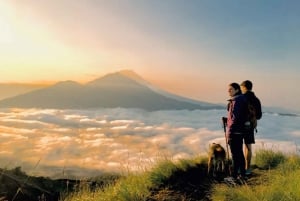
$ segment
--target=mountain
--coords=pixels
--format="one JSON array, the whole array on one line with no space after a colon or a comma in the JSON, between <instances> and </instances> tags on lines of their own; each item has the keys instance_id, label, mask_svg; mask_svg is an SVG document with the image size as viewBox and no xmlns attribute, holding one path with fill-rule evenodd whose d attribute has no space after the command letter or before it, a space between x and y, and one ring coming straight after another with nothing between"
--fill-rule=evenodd
<instances>
[{"instance_id":1,"label":"mountain","mask_svg":"<svg viewBox=\"0 0 300 201\"><path fill-rule=\"evenodd\" d=\"M224 109L224 107L220 105L197 101L171 94L153 86L144 80L132 71L127 70L109 74L94 80L83 85L73 81L68 81L60 82L54 85L9 98L4 99L0 101L0 107L39 108L77 109L98 108L113 108L117 107L130 108L139 108L151 111L156 110L192 109Z\"/></svg>"},{"instance_id":2,"label":"mountain","mask_svg":"<svg viewBox=\"0 0 300 201\"><path fill-rule=\"evenodd\" d=\"M22 94L39 89L49 86L49 84L41 84L15 83L0 83L0 100Z\"/></svg>"}]
</instances>

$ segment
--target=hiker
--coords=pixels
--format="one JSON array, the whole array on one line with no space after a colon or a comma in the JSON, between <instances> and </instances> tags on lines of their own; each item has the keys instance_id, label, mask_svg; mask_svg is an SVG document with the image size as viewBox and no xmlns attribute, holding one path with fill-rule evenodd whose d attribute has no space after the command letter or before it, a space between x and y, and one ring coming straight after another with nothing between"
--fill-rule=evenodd
<instances>
[{"instance_id":1,"label":"hiker","mask_svg":"<svg viewBox=\"0 0 300 201\"><path fill-rule=\"evenodd\" d=\"M245 159L243 151L243 140L245 132L244 125L247 120L247 102L244 95L242 95L239 83L231 83L229 85L228 92L230 97L227 109L228 111L227 117L226 140L230 147L232 158L232 166L233 164L232 176L234 179L243 178L245 177Z\"/></svg>"},{"instance_id":2,"label":"hiker","mask_svg":"<svg viewBox=\"0 0 300 201\"><path fill-rule=\"evenodd\" d=\"M253 85L251 81L247 80L244 80L240 85L242 93L243 93L247 100L248 104L252 104L255 110L254 112L256 120L260 119L262 117L261 104L259 99L257 98L252 90ZM246 175L250 175L251 171L250 167L252 155L252 144L255 144L255 139L254 135L256 130L256 124L255 126L251 126L248 130L247 128L248 133L244 135L244 141L245 147L244 145L245 163Z\"/></svg>"}]
</instances>

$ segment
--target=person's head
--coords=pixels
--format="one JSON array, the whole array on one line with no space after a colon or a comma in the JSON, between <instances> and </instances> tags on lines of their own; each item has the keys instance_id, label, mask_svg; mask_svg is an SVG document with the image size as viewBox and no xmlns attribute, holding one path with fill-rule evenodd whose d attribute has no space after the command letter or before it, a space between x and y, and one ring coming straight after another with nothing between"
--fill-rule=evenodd
<instances>
[{"instance_id":1,"label":"person's head","mask_svg":"<svg viewBox=\"0 0 300 201\"><path fill-rule=\"evenodd\" d=\"M242 93L246 93L247 91L251 91L253 86L252 82L248 80L243 81L241 84L240 83Z\"/></svg>"},{"instance_id":2,"label":"person's head","mask_svg":"<svg viewBox=\"0 0 300 201\"><path fill-rule=\"evenodd\" d=\"M241 94L241 92L240 85L237 83L233 83L229 84L228 92L230 97L233 97L237 95Z\"/></svg>"}]
</instances>

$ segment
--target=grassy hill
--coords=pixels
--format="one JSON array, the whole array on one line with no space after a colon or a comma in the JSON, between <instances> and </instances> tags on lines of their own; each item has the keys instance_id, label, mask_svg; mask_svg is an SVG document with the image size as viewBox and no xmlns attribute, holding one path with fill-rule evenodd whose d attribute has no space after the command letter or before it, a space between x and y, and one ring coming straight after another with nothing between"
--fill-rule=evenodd
<instances>
[{"instance_id":1,"label":"grassy hill","mask_svg":"<svg viewBox=\"0 0 300 201\"><path fill-rule=\"evenodd\" d=\"M11 196L15 196L15 200L42 200L42 194L44 194L43 201L55 200L66 201L103 201L113 200L126 201L176 201L225 200L249 201L252 200L262 201L277 200L300 200L300 191L298 190L300 186L300 157L295 155L285 155L281 153L267 150L258 151L254 159L253 174L245 183L232 186L227 185L222 181L226 174L221 174L217 177L207 176L207 158L203 157L198 157L190 159L186 159L175 162L168 160L161 161L151 170L136 174L132 173L125 176L115 175L107 175L83 181L61 180L52 180L44 178L39 178L39 183L32 177L27 176L18 169L11 170L10 175L15 175L13 180L19 182L16 188L12 188L12 184L6 186L14 193L10 194L3 192L8 192L4 185L3 180L9 171L4 171L0 178L0 200L11 200ZM39 189L41 194L32 194L32 198L21 199L29 189L37 191ZM51 194L56 196L50 197ZM20 174L24 176L20 178Z\"/></svg>"},{"instance_id":2,"label":"grassy hill","mask_svg":"<svg viewBox=\"0 0 300 201\"><path fill-rule=\"evenodd\" d=\"M4 169L0 169L0 201L54 201L63 200L69 193L80 191L83 185L87 186L88 184L89 189L102 188L107 185L112 183L121 177L120 175L112 174L104 174L98 177L92 178L87 181L64 179L58 179L54 180L50 178L44 177L40 177L30 176L23 172L19 166L15 168L10 170Z\"/></svg>"}]
</instances>

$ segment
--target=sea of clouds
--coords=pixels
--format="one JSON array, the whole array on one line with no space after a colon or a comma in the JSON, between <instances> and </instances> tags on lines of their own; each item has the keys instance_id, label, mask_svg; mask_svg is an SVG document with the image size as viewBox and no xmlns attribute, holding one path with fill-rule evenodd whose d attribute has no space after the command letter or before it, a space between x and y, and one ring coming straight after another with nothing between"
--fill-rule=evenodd
<instances>
[{"instance_id":1,"label":"sea of clouds","mask_svg":"<svg viewBox=\"0 0 300 201\"><path fill-rule=\"evenodd\" d=\"M226 110L196 110L192 111L186 110L164 111L147 112L143 110L118 108L114 109L81 110L27 109L0 109L0 160L2 168L12 168L19 166L30 174L58 177L73 176L89 176L106 171L139 171L150 167L162 158L172 159L174 160L206 154L209 144L213 142L221 143L225 147L224 131L222 127L221 117L226 115ZM300 116L294 115L281 115L277 113L264 113L259 123L254 150L265 148L282 151L288 153L299 154L300 134Z\"/></svg>"}]
</instances>

